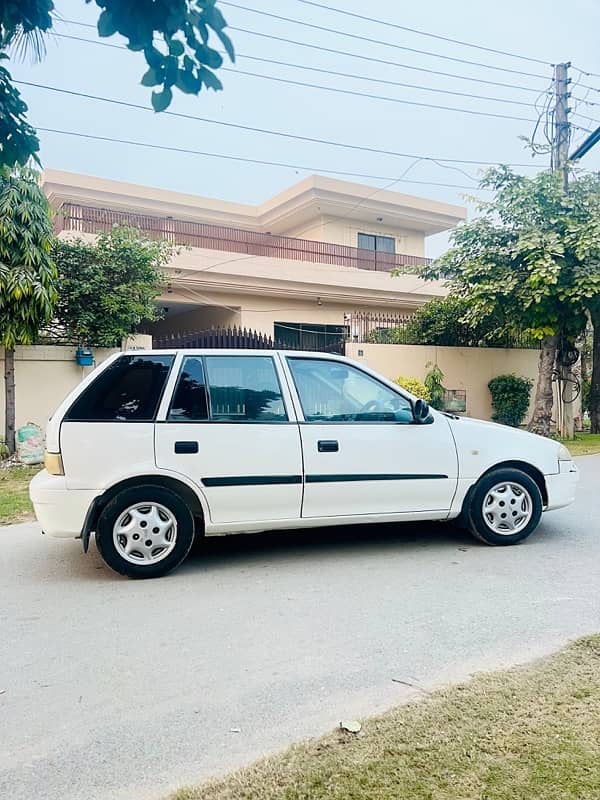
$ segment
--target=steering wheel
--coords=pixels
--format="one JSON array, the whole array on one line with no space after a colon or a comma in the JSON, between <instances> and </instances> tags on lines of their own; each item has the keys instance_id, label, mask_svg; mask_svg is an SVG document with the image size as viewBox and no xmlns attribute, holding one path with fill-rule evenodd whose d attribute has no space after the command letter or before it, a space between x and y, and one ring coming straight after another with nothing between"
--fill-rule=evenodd
<instances>
[{"instance_id":1,"label":"steering wheel","mask_svg":"<svg viewBox=\"0 0 600 800\"><path fill-rule=\"evenodd\" d=\"M362 413L367 413L380 410L380 404L377 400L372 400L368 402L361 408L359 413L364 414Z\"/></svg>"}]
</instances>

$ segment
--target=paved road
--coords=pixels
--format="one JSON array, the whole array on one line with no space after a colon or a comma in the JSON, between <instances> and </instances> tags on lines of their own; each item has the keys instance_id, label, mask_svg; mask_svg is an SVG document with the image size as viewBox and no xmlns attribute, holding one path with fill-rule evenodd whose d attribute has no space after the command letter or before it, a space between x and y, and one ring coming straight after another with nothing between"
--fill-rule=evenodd
<instances>
[{"instance_id":1,"label":"paved road","mask_svg":"<svg viewBox=\"0 0 600 800\"><path fill-rule=\"evenodd\" d=\"M330 729L344 718L376 712L406 699L409 689L392 681L393 677L429 687L483 669L520 662L553 650L575 636L600 630L600 456L581 459L582 485L576 507L547 515L536 535L521 547L491 549L481 546L460 532L444 525L397 526L212 540L173 576L158 581L134 582L119 578L105 568L94 551L84 557L78 542L46 540L34 524L0 529L0 753L0 796L17 800L154 800L172 788L241 764L292 741Z\"/></svg>"}]
</instances>

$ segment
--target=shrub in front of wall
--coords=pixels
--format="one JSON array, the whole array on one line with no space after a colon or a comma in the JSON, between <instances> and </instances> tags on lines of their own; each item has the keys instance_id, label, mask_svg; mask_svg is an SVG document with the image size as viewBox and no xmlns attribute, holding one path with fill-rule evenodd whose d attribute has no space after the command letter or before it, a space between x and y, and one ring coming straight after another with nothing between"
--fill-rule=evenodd
<instances>
[{"instance_id":1,"label":"shrub in front of wall","mask_svg":"<svg viewBox=\"0 0 600 800\"><path fill-rule=\"evenodd\" d=\"M499 423L514 427L518 427L524 420L528 410L533 381L511 374L496 376L488 384L492 399L493 414L492 419Z\"/></svg>"},{"instance_id":2,"label":"shrub in front of wall","mask_svg":"<svg viewBox=\"0 0 600 800\"><path fill-rule=\"evenodd\" d=\"M431 396L429 391L423 382L416 378L400 376L394 380L397 384L418 398L425 400L430 403Z\"/></svg>"},{"instance_id":3,"label":"shrub in front of wall","mask_svg":"<svg viewBox=\"0 0 600 800\"><path fill-rule=\"evenodd\" d=\"M441 370L438 365L428 361L426 365L429 369L424 380L424 384L430 395L430 405L435 409L443 412L445 399L446 390L443 384L444 374Z\"/></svg>"}]
</instances>

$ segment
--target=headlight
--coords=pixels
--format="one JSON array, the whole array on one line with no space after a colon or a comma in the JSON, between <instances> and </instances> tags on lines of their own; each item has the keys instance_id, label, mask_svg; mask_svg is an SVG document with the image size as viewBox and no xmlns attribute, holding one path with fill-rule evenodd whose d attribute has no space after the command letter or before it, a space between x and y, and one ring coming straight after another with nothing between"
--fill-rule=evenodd
<instances>
[{"instance_id":1,"label":"headlight","mask_svg":"<svg viewBox=\"0 0 600 800\"><path fill-rule=\"evenodd\" d=\"M572 457L570 452L566 446L560 445L558 453L558 461L571 461Z\"/></svg>"}]
</instances>

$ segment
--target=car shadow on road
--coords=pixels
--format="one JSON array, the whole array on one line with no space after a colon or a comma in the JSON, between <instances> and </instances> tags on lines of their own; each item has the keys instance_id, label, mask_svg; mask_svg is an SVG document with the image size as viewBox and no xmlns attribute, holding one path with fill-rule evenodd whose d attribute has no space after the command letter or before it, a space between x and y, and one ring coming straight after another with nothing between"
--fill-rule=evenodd
<instances>
[{"instance_id":1,"label":"car shadow on road","mask_svg":"<svg viewBox=\"0 0 600 800\"><path fill-rule=\"evenodd\" d=\"M175 581L178 575L187 576L196 572L213 573L246 566L250 567L267 562L272 566L301 562L308 565L355 557L363 560L387 552L391 555L410 555L428 550L437 558L450 559L458 555L457 551L488 548L476 540L466 531L451 523L422 522L418 523L394 523L316 528L246 534L234 534L197 540L185 562L168 578ZM60 580L88 581L93 580L101 581L128 580L115 574L103 563L92 541L89 554L83 555L80 543L62 551L54 564L50 576L46 571L44 579L60 576ZM535 536L521 544L519 548L533 546L551 538L555 532L552 527L542 523Z\"/></svg>"},{"instance_id":2,"label":"car shadow on road","mask_svg":"<svg viewBox=\"0 0 600 800\"><path fill-rule=\"evenodd\" d=\"M444 550L454 550L458 547L464 548L480 546L467 532L450 523L391 523L372 525L340 526L234 535L201 539L196 542L188 558L180 569L186 570L203 569L218 569L228 564L246 562L250 563L268 558L270 562L280 561L340 558L355 554L364 557L371 553L380 554L384 549L408 551L426 548L440 548Z\"/></svg>"},{"instance_id":3,"label":"car shadow on road","mask_svg":"<svg viewBox=\"0 0 600 800\"><path fill-rule=\"evenodd\" d=\"M296 561L313 562L355 557L366 559L371 555L379 555L384 551L407 554L429 548L446 555L460 548L465 550L482 546L465 531L449 523L391 523L372 525L340 526L244 534L234 534L197 540L185 562L173 573L171 579L199 571L212 572L268 561L271 565ZM53 541L54 555L40 563L40 567L53 563L52 571L44 573L44 580L60 577L60 581L103 581L123 580L103 563L92 540L88 554L84 556L80 542L69 543Z\"/></svg>"}]
</instances>

